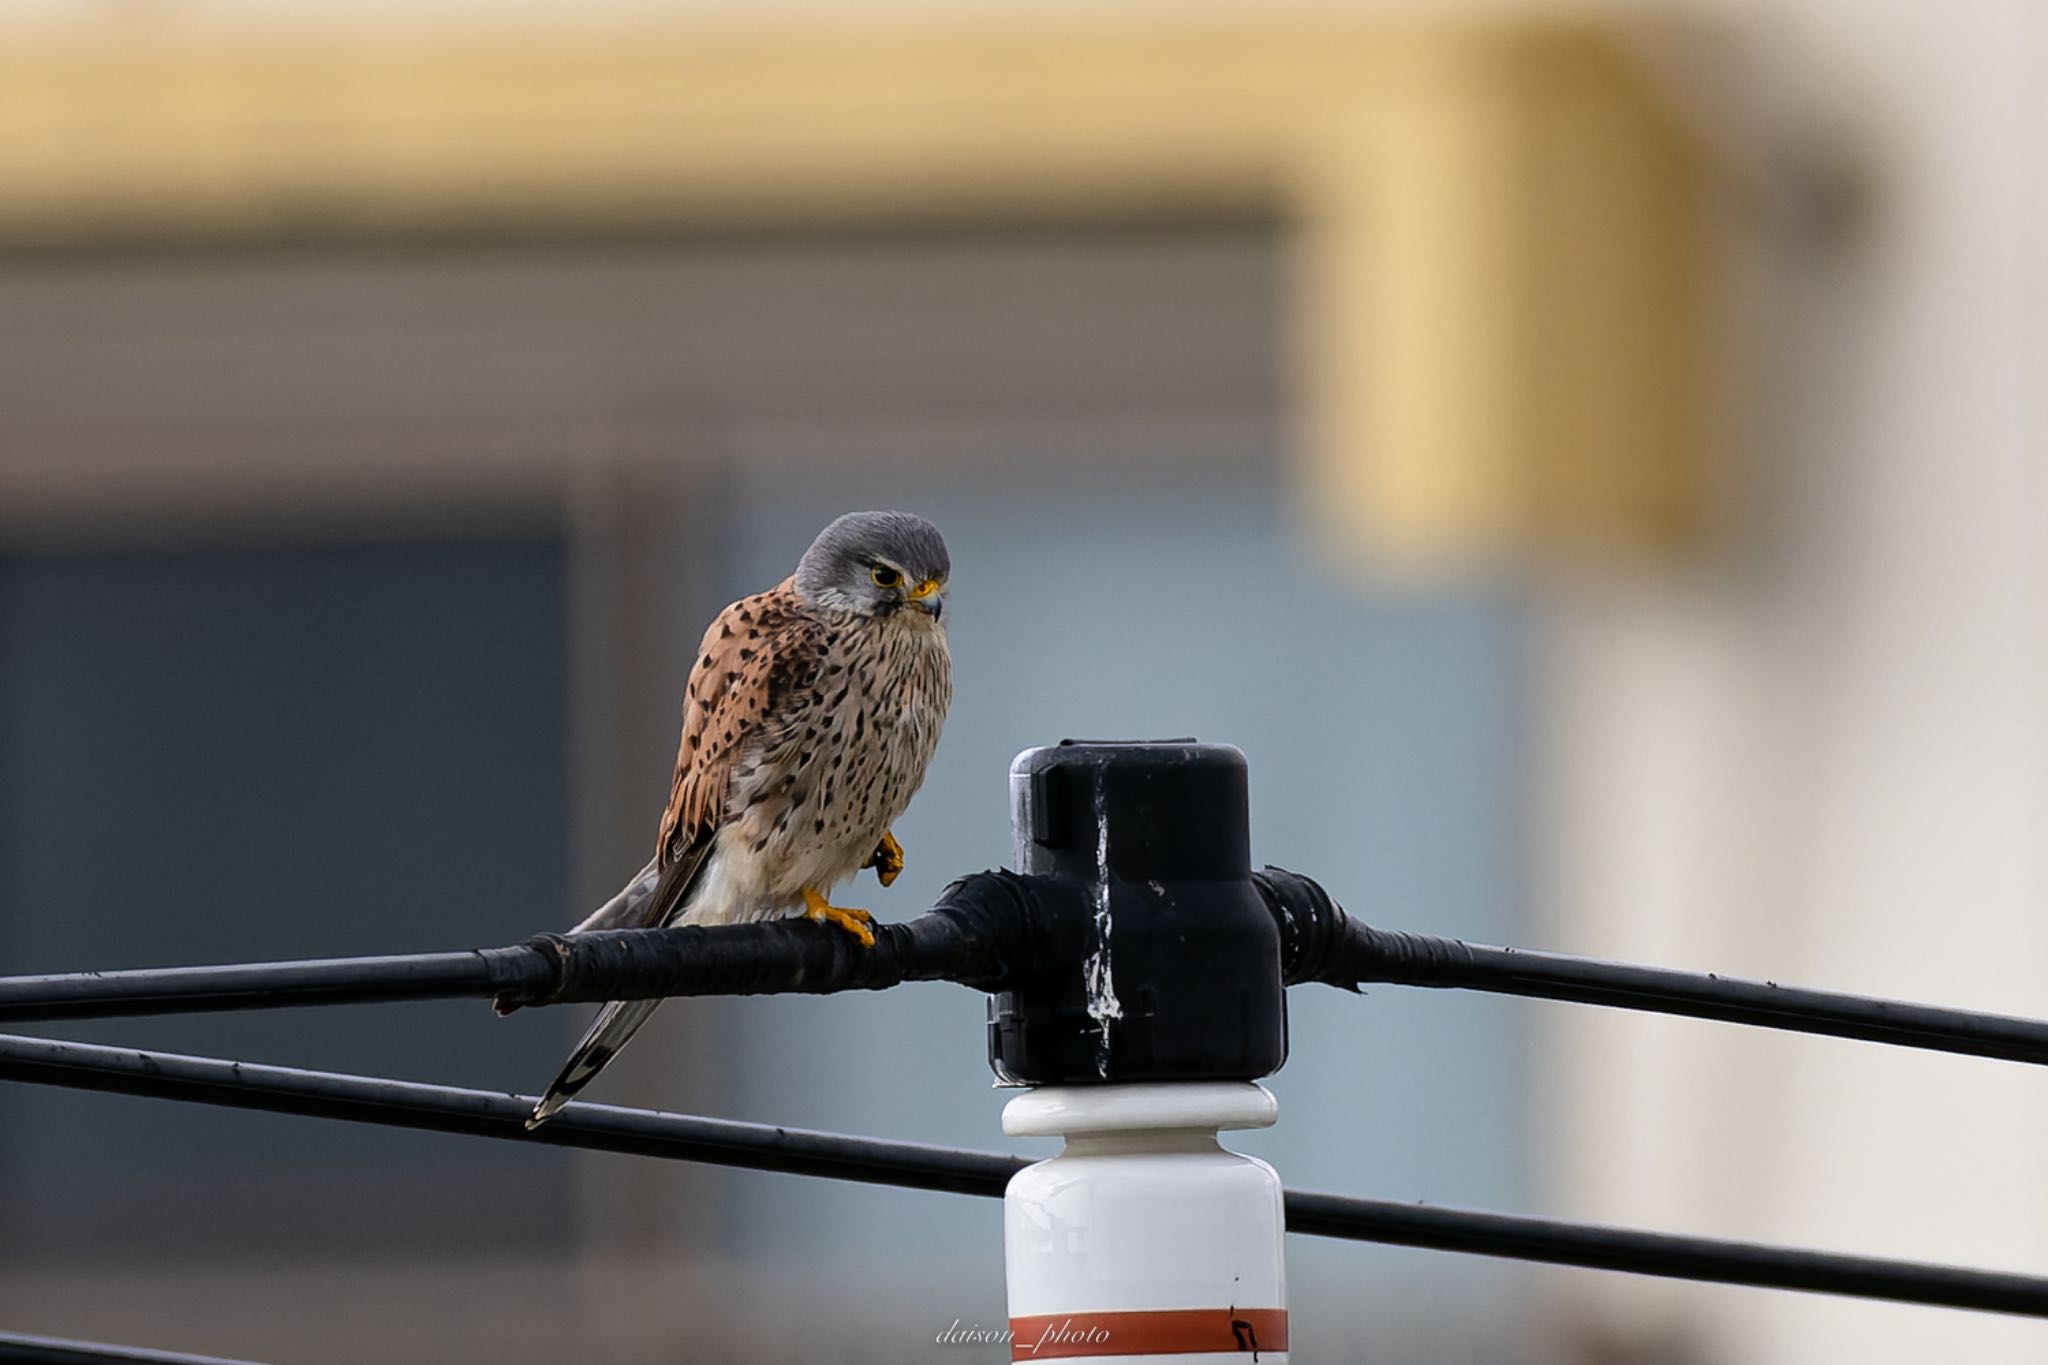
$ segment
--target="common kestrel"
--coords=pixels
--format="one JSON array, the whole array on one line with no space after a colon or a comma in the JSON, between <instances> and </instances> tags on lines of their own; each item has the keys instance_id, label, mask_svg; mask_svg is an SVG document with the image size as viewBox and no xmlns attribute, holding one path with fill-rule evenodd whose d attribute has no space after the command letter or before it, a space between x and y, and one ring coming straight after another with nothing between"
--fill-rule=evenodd
<instances>
[{"instance_id":1,"label":"common kestrel","mask_svg":"<svg viewBox=\"0 0 2048 1365\"><path fill-rule=\"evenodd\" d=\"M922 782L951 700L950 656L941 617L950 566L946 544L931 522L904 512L859 512L840 517L820 532L788 580L725 608L706 631L687 684L677 762L654 858L623 889L573 930L737 923L800 913L838 926L871 947L868 912L831 905L826 896L837 883L872 865L885 887L901 872L904 853L889 829ZM658 1006L658 1000L608 1003L532 1112L529 1129L553 1115L614 1057Z\"/></svg>"}]
</instances>

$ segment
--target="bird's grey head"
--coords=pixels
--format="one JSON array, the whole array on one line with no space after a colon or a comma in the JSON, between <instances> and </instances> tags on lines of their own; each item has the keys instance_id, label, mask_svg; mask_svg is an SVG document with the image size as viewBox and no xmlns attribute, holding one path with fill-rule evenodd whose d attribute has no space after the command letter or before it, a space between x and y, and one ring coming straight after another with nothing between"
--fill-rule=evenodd
<instances>
[{"instance_id":1,"label":"bird's grey head","mask_svg":"<svg viewBox=\"0 0 2048 1365\"><path fill-rule=\"evenodd\" d=\"M871 511L844 514L825 528L802 557L795 574L795 589L809 604L826 609L847 610L870 616L891 616L905 606L920 609L921 618L937 622L943 610L943 594L951 571L948 550L937 528L920 516L899 511Z\"/></svg>"}]
</instances>

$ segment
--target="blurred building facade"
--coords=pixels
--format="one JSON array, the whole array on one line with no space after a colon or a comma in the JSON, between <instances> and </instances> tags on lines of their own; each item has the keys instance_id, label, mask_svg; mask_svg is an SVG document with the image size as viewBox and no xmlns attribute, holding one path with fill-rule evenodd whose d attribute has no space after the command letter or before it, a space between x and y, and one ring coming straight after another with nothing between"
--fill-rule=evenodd
<instances>
[{"instance_id":1,"label":"blurred building facade","mask_svg":"<svg viewBox=\"0 0 2048 1365\"><path fill-rule=\"evenodd\" d=\"M1020 746L1076 733L1228 735L1257 761L1263 852L1374 886L1387 916L1489 938L1512 937L1513 631L1507 603L1482 589L1373 604L1294 545L1277 384L1278 249L1265 225L735 243L485 246L36 261L10 281L19 441L58 480L118 460L123 476L22 520L8 570L10 904L48 907L7 927L7 956L19 968L394 950L505 941L567 922L640 861L663 795L694 626L726 599L783 575L816 527L845 506L908 503L937 518L959 550L952 622L960 697L930 786L900 830L913 861L876 910L907 915L957 873L1007 859L1007 761ZM55 1332L211 1348L261 1359L652 1359L716 1347L742 1359L808 1358L827 1337L851 1360L946 1354L933 1340L949 1323L1003 1318L994 1204L559 1153L473 1152L464 1144L207 1111L10 1091L8 1312ZM609 1097L769 1121L985 1146L998 1140L977 996L917 989L857 1000L695 1002L669 1007L606 1084ZM1511 1008L1481 1005L1371 1033L1340 999L1302 1002L1286 1087L1301 1121L1268 1146L1303 1181L1342 1186L1362 1151L1417 1192L1454 1185L1469 1203L1524 1202ZM574 1021L447 1006L101 1027L92 1034L190 1051L514 1088L546 1079ZM1311 1246L1296 1269L1336 1305L1363 1264L1383 1266L1382 1310L1403 1321L1402 1285L1507 1284L1484 1266L1422 1276L1388 1253ZM101 858L108 792L152 814ZM1464 1323L1467 1344L1508 1339L1506 1311ZM1378 1085L1407 1095L1397 1123L1370 1116Z\"/></svg>"},{"instance_id":2,"label":"blurred building facade","mask_svg":"<svg viewBox=\"0 0 2048 1365\"><path fill-rule=\"evenodd\" d=\"M695 626L725 599L775 579L836 510L900 503L934 515L955 543L959 702L881 914L907 914L953 875L1006 857L1004 766L1015 749L1068 734L1199 734L1246 748L1260 857L1313 870L1369 918L1406 927L2041 1013L2042 636L2037 538L2042 196L2024 168L2044 111L2025 76L2043 24L2016 3L1931 14L1807 0L1786 20L1707 11L1736 49L1533 16L915 23L894 12L488 32L464 10L330 31L335 16L177 13L25 25L1 57L0 454L0 951L8 970L454 947L565 924L640 861L664 787ZM1003 1316L992 1204L15 1089L0 1096L0 1313L10 1327L278 1360L959 1358L938 1332ZM1670 1023L1385 993L1297 1002L1281 1129L1250 1144L1299 1185L1967 1262L2039 1265L2040 1102L2006 1070ZM1950 1314L1546 1272L1299 1240L1291 1250L1303 1352L1393 1360L2027 1358L2027 1329ZM671 1004L601 1098L967 1145L996 1142L975 997L932 989L864 999ZM545 1079L574 1022L447 1006L96 1029L170 1048L528 1090ZM1818 232L1795 171L1813 128L1844 127L1869 177L1860 215Z\"/></svg>"}]
</instances>

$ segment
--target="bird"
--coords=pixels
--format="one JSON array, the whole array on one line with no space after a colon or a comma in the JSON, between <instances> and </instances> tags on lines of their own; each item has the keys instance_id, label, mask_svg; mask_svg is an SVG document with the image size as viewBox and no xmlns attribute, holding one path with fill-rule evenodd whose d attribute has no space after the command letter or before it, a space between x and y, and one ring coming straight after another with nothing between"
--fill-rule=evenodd
<instances>
[{"instance_id":1,"label":"bird","mask_svg":"<svg viewBox=\"0 0 2048 1365\"><path fill-rule=\"evenodd\" d=\"M932 522L906 511L868 511L843 514L820 531L788 579L726 606L707 628L687 680L676 765L653 857L618 893L570 930L733 924L799 914L832 925L872 948L871 914L829 901L833 887L871 866L885 888L903 871L904 853L891 828L922 783L938 742L952 696L951 663L943 616L951 565L945 541ZM608 1002L530 1113L528 1130L551 1118L616 1056L661 1002Z\"/></svg>"}]
</instances>

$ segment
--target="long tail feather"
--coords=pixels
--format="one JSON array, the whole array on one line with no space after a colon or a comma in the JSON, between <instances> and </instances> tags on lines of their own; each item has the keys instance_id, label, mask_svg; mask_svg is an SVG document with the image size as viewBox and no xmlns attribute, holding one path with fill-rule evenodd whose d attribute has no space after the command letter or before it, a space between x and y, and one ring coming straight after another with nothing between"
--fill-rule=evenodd
<instances>
[{"instance_id":1,"label":"long tail feather","mask_svg":"<svg viewBox=\"0 0 2048 1365\"><path fill-rule=\"evenodd\" d=\"M554 1115L588 1084L624 1047L660 1004L659 1000L615 1001L604 1006L593 1025L573 1052L561 1072L539 1099L525 1125L530 1131Z\"/></svg>"},{"instance_id":2,"label":"long tail feather","mask_svg":"<svg viewBox=\"0 0 2048 1365\"><path fill-rule=\"evenodd\" d=\"M679 922L685 917L688 898L708 858L714 840L708 833L663 866L658 859L648 864L615 896L577 926L576 932L628 927L651 927ZM606 1004L557 1077L540 1098L525 1125L529 1131L547 1120L588 1084L629 1041L658 1007L660 1000L610 1002Z\"/></svg>"},{"instance_id":3,"label":"long tail feather","mask_svg":"<svg viewBox=\"0 0 2048 1365\"><path fill-rule=\"evenodd\" d=\"M660 870L657 860L650 860L622 889L569 931L577 933L642 926L647 922L650 903L659 888ZM517 1011L522 1005L499 998L493 1005L494 1012L502 1017Z\"/></svg>"},{"instance_id":4,"label":"long tail feather","mask_svg":"<svg viewBox=\"0 0 2048 1365\"><path fill-rule=\"evenodd\" d=\"M660 868L657 861L650 860L621 890L569 931L575 933L643 926L647 923L647 910L659 884Z\"/></svg>"}]
</instances>

